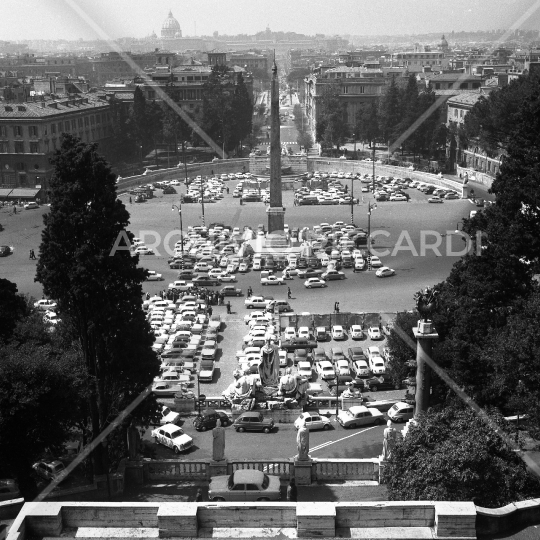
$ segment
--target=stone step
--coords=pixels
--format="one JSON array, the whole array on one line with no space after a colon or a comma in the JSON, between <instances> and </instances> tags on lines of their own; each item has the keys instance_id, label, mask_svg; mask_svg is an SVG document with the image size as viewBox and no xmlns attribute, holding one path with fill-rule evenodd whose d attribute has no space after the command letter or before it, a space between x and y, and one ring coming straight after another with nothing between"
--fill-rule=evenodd
<instances>
[{"instance_id":1,"label":"stone step","mask_svg":"<svg viewBox=\"0 0 540 540\"><path fill-rule=\"evenodd\" d=\"M354 538L364 540L391 540L395 539L404 540L419 540L436 538L434 529L427 527L381 527L379 528L340 528L336 529L336 538Z\"/></svg>"},{"instance_id":2,"label":"stone step","mask_svg":"<svg viewBox=\"0 0 540 540\"><path fill-rule=\"evenodd\" d=\"M281 540L297 538L297 528L215 528L200 528L198 532L198 538L205 538L234 539L250 539L250 540L279 538Z\"/></svg>"},{"instance_id":3,"label":"stone step","mask_svg":"<svg viewBox=\"0 0 540 540\"><path fill-rule=\"evenodd\" d=\"M142 527L138 528L122 528L106 527L108 528L79 527L74 538L78 540L112 539L117 540L144 539L148 539L159 538L159 530L157 527L153 528L146 528Z\"/></svg>"}]
</instances>

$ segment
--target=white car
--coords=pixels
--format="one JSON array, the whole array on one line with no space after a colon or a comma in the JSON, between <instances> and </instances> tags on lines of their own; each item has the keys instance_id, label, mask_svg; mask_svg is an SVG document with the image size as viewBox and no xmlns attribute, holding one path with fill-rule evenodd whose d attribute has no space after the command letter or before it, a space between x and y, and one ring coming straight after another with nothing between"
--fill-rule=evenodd
<instances>
[{"instance_id":1,"label":"white car","mask_svg":"<svg viewBox=\"0 0 540 540\"><path fill-rule=\"evenodd\" d=\"M34 308L44 311L55 310L57 307L57 303L52 300L48 299L43 299L34 303Z\"/></svg>"},{"instance_id":2,"label":"white car","mask_svg":"<svg viewBox=\"0 0 540 540\"><path fill-rule=\"evenodd\" d=\"M329 419L324 416L322 416L315 412L305 412L300 415L295 421L294 426L297 430L301 427L305 427L309 430L315 430L320 429L327 430L331 428L331 423Z\"/></svg>"},{"instance_id":3,"label":"white car","mask_svg":"<svg viewBox=\"0 0 540 540\"><path fill-rule=\"evenodd\" d=\"M271 320L271 315L265 312L261 311L254 311L244 316L244 321L247 325L248 324L252 321L259 320L263 320L263 319L267 321Z\"/></svg>"},{"instance_id":4,"label":"white car","mask_svg":"<svg viewBox=\"0 0 540 540\"><path fill-rule=\"evenodd\" d=\"M304 282L304 286L309 289L312 288L322 288L327 287L327 285L325 281L319 278L313 277L314 278L310 278Z\"/></svg>"},{"instance_id":5,"label":"white car","mask_svg":"<svg viewBox=\"0 0 540 540\"><path fill-rule=\"evenodd\" d=\"M265 286L268 285L284 285L284 279L281 277L279 277L271 275L272 276L265 277L261 279L261 285Z\"/></svg>"},{"instance_id":6,"label":"white car","mask_svg":"<svg viewBox=\"0 0 540 540\"><path fill-rule=\"evenodd\" d=\"M365 360L356 360L353 365L353 369L357 377L368 376L369 376L370 372L368 364Z\"/></svg>"},{"instance_id":7,"label":"white car","mask_svg":"<svg viewBox=\"0 0 540 540\"><path fill-rule=\"evenodd\" d=\"M135 249L134 254L137 255L153 255L154 253L154 251L146 246L139 246Z\"/></svg>"},{"instance_id":8,"label":"white car","mask_svg":"<svg viewBox=\"0 0 540 540\"><path fill-rule=\"evenodd\" d=\"M310 337L310 331L308 327L299 327L298 332L298 334L297 334L299 338L304 338L309 339Z\"/></svg>"},{"instance_id":9,"label":"white car","mask_svg":"<svg viewBox=\"0 0 540 540\"><path fill-rule=\"evenodd\" d=\"M244 336L243 340L245 344L255 341L265 341L267 336L267 334L266 330L254 330L249 332L246 336Z\"/></svg>"},{"instance_id":10,"label":"white car","mask_svg":"<svg viewBox=\"0 0 540 540\"><path fill-rule=\"evenodd\" d=\"M307 378L308 380L312 380L312 374L313 376L311 363L308 361L300 361L302 362L298 362L297 368L299 373L303 378Z\"/></svg>"},{"instance_id":11,"label":"white car","mask_svg":"<svg viewBox=\"0 0 540 540\"><path fill-rule=\"evenodd\" d=\"M154 271L150 270L148 272L148 276L146 277L146 281L161 281L164 279L162 275Z\"/></svg>"},{"instance_id":12,"label":"white car","mask_svg":"<svg viewBox=\"0 0 540 540\"><path fill-rule=\"evenodd\" d=\"M381 261L378 256L373 256L372 254L371 259L371 266L374 268L378 268L383 266L382 262Z\"/></svg>"},{"instance_id":13,"label":"white car","mask_svg":"<svg viewBox=\"0 0 540 540\"><path fill-rule=\"evenodd\" d=\"M333 366L330 361L324 360L325 361L318 362L316 366L316 370L320 377L324 380L333 379L335 376L335 371Z\"/></svg>"},{"instance_id":14,"label":"white car","mask_svg":"<svg viewBox=\"0 0 540 540\"><path fill-rule=\"evenodd\" d=\"M39 205L35 202L30 202L24 205L25 210L26 209L38 209L39 207Z\"/></svg>"},{"instance_id":15,"label":"white car","mask_svg":"<svg viewBox=\"0 0 540 540\"><path fill-rule=\"evenodd\" d=\"M44 323L49 324L55 325L62 321L61 320L54 311L46 311L43 318Z\"/></svg>"},{"instance_id":16,"label":"white car","mask_svg":"<svg viewBox=\"0 0 540 540\"><path fill-rule=\"evenodd\" d=\"M152 430L151 434L155 442L171 448L177 454L189 450L193 444L193 439L189 436L179 427L173 424L168 424Z\"/></svg>"},{"instance_id":17,"label":"white car","mask_svg":"<svg viewBox=\"0 0 540 540\"><path fill-rule=\"evenodd\" d=\"M161 412L160 425L171 424L177 424L181 417L180 417L179 413L172 411L168 406L162 406Z\"/></svg>"},{"instance_id":18,"label":"white car","mask_svg":"<svg viewBox=\"0 0 540 540\"><path fill-rule=\"evenodd\" d=\"M287 367L288 363L287 351L281 349L280 348L278 352L279 354L279 361L280 367Z\"/></svg>"},{"instance_id":19,"label":"white car","mask_svg":"<svg viewBox=\"0 0 540 540\"><path fill-rule=\"evenodd\" d=\"M368 330L368 335L369 339L375 340L379 340L383 338L379 328L377 327L370 327Z\"/></svg>"},{"instance_id":20,"label":"white car","mask_svg":"<svg viewBox=\"0 0 540 540\"><path fill-rule=\"evenodd\" d=\"M392 269L388 267L383 267L376 271L376 276L380 278L394 276L396 272Z\"/></svg>"},{"instance_id":21,"label":"white car","mask_svg":"<svg viewBox=\"0 0 540 540\"><path fill-rule=\"evenodd\" d=\"M407 198L405 195L399 194L394 194L390 196L389 200L392 201L403 201L407 202Z\"/></svg>"},{"instance_id":22,"label":"white car","mask_svg":"<svg viewBox=\"0 0 540 540\"><path fill-rule=\"evenodd\" d=\"M336 365L336 369L340 377L341 376L346 376L350 375L350 370L348 361L344 359L340 360L337 360Z\"/></svg>"},{"instance_id":23,"label":"white car","mask_svg":"<svg viewBox=\"0 0 540 540\"><path fill-rule=\"evenodd\" d=\"M332 334L332 339L337 340L341 340L346 339L346 335L344 330L342 326L340 325L334 325L331 332Z\"/></svg>"},{"instance_id":24,"label":"white car","mask_svg":"<svg viewBox=\"0 0 540 540\"><path fill-rule=\"evenodd\" d=\"M381 374L385 373L385 365L384 361L382 357L381 357L374 356L369 358L369 365L370 369L373 373L378 375Z\"/></svg>"},{"instance_id":25,"label":"white car","mask_svg":"<svg viewBox=\"0 0 540 540\"><path fill-rule=\"evenodd\" d=\"M245 273L248 272L249 268L248 264L246 263L240 263L238 271L241 273Z\"/></svg>"},{"instance_id":26,"label":"white car","mask_svg":"<svg viewBox=\"0 0 540 540\"><path fill-rule=\"evenodd\" d=\"M380 357L381 355L379 348L375 346L369 346L367 350L367 354L368 358L376 357Z\"/></svg>"},{"instance_id":27,"label":"white car","mask_svg":"<svg viewBox=\"0 0 540 540\"><path fill-rule=\"evenodd\" d=\"M350 333L351 339L356 340L364 339L363 338L364 336L362 328L360 325L352 325L350 328Z\"/></svg>"},{"instance_id":28,"label":"white car","mask_svg":"<svg viewBox=\"0 0 540 540\"><path fill-rule=\"evenodd\" d=\"M237 282L237 281L236 277L232 274L226 272L222 272L221 274L217 276L218 281L222 283L233 283Z\"/></svg>"},{"instance_id":29,"label":"white car","mask_svg":"<svg viewBox=\"0 0 540 540\"><path fill-rule=\"evenodd\" d=\"M209 277L219 279L219 278L223 273L221 269L217 268L212 268L208 273Z\"/></svg>"},{"instance_id":30,"label":"white car","mask_svg":"<svg viewBox=\"0 0 540 540\"><path fill-rule=\"evenodd\" d=\"M283 339L289 341L287 340L291 340L297 337L295 328L293 327L287 327L284 332L283 335Z\"/></svg>"}]
</instances>

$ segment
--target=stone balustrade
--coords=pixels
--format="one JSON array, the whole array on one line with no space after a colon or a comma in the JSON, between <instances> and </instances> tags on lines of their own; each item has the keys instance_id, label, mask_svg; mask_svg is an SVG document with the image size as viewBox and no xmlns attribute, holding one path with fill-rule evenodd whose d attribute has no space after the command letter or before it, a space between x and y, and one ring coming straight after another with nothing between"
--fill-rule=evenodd
<instances>
[{"instance_id":1,"label":"stone balustrade","mask_svg":"<svg viewBox=\"0 0 540 540\"><path fill-rule=\"evenodd\" d=\"M205 480L209 479L209 461L205 460L153 460L145 459L142 463L144 481L150 481L166 479L173 480ZM134 462L128 462L127 468Z\"/></svg>"},{"instance_id":2,"label":"stone balustrade","mask_svg":"<svg viewBox=\"0 0 540 540\"><path fill-rule=\"evenodd\" d=\"M314 463L312 469L312 480L321 481L348 480L352 480L379 481L379 459L313 459Z\"/></svg>"},{"instance_id":3,"label":"stone balustrade","mask_svg":"<svg viewBox=\"0 0 540 540\"><path fill-rule=\"evenodd\" d=\"M260 470L268 474L278 476L282 479L287 480L292 476L294 476L294 467L289 459L285 459L281 460L229 460L227 470L228 474L231 474L237 470L244 470L249 469L256 470Z\"/></svg>"}]
</instances>

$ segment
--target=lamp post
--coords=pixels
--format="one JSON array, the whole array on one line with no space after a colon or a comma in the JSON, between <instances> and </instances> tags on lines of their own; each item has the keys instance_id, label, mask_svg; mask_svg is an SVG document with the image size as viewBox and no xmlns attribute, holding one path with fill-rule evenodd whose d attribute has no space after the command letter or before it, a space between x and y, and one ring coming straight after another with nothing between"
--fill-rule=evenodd
<instances>
[{"instance_id":1,"label":"lamp post","mask_svg":"<svg viewBox=\"0 0 540 540\"><path fill-rule=\"evenodd\" d=\"M374 203L369 203L368 201L368 234L367 238L368 258L368 270L371 270L371 216L372 210L376 209L378 204Z\"/></svg>"},{"instance_id":2,"label":"lamp post","mask_svg":"<svg viewBox=\"0 0 540 540\"><path fill-rule=\"evenodd\" d=\"M204 199L204 189L205 185L204 181L201 180L201 185L200 190L201 200L202 214L201 219L202 217L202 224L204 228L205 226L205 218Z\"/></svg>"},{"instance_id":3,"label":"lamp post","mask_svg":"<svg viewBox=\"0 0 540 540\"><path fill-rule=\"evenodd\" d=\"M339 404L339 372L337 369L336 364L334 364L334 371L336 375L336 422L338 422Z\"/></svg>"},{"instance_id":4,"label":"lamp post","mask_svg":"<svg viewBox=\"0 0 540 540\"><path fill-rule=\"evenodd\" d=\"M181 201L179 205L172 204L172 212L176 208L178 212L181 237L181 253L182 257L181 262L181 269L184 270L184 242L183 235L182 218L182 214Z\"/></svg>"},{"instance_id":5,"label":"lamp post","mask_svg":"<svg viewBox=\"0 0 540 540\"><path fill-rule=\"evenodd\" d=\"M372 177L372 193L374 193L375 189L374 190L375 178L375 142L373 142L372 155L372 166L373 170Z\"/></svg>"}]
</instances>

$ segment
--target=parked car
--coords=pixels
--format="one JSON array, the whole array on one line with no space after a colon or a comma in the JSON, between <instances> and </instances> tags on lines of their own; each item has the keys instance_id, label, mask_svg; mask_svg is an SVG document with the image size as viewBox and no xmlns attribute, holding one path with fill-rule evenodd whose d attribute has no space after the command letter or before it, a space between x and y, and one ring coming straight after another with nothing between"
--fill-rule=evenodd
<instances>
[{"instance_id":1,"label":"parked car","mask_svg":"<svg viewBox=\"0 0 540 540\"><path fill-rule=\"evenodd\" d=\"M238 296L236 297L242 296L242 291L240 288L236 288L233 286L225 286L220 289L220 293L224 295L225 296Z\"/></svg>"},{"instance_id":2,"label":"parked car","mask_svg":"<svg viewBox=\"0 0 540 540\"><path fill-rule=\"evenodd\" d=\"M271 275L267 277L263 277L261 280L261 285L265 286L274 285L284 285L285 283L283 277L279 277L272 275Z\"/></svg>"},{"instance_id":3,"label":"parked car","mask_svg":"<svg viewBox=\"0 0 540 540\"><path fill-rule=\"evenodd\" d=\"M315 349L317 346L317 342L313 340L309 340L304 338L300 338L296 337L298 338L293 338L289 340L281 340L280 347L288 352L293 351L297 349Z\"/></svg>"},{"instance_id":4,"label":"parked car","mask_svg":"<svg viewBox=\"0 0 540 540\"><path fill-rule=\"evenodd\" d=\"M274 427L274 422L272 418L265 417L259 412L246 412L236 419L233 426L237 432L252 431L262 431L265 433L270 433Z\"/></svg>"},{"instance_id":5,"label":"parked car","mask_svg":"<svg viewBox=\"0 0 540 540\"><path fill-rule=\"evenodd\" d=\"M34 303L34 308L43 311L55 310L57 307L57 303L49 299L42 299Z\"/></svg>"},{"instance_id":6,"label":"parked car","mask_svg":"<svg viewBox=\"0 0 540 540\"><path fill-rule=\"evenodd\" d=\"M11 254L12 254L14 250L12 246L0 246L0 257L6 257Z\"/></svg>"},{"instance_id":7,"label":"parked car","mask_svg":"<svg viewBox=\"0 0 540 540\"><path fill-rule=\"evenodd\" d=\"M331 330L333 340L342 340L347 339L347 337L343 328L341 325L336 325L332 326L332 332Z\"/></svg>"},{"instance_id":8,"label":"parked car","mask_svg":"<svg viewBox=\"0 0 540 540\"><path fill-rule=\"evenodd\" d=\"M28 209L38 209L39 207L39 205L35 202L29 202L23 206L25 207L23 208Z\"/></svg>"},{"instance_id":9,"label":"parked car","mask_svg":"<svg viewBox=\"0 0 540 540\"><path fill-rule=\"evenodd\" d=\"M177 424L180 419L179 413L172 411L168 406L161 406L161 415L159 423L162 425L169 424Z\"/></svg>"},{"instance_id":10,"label":"parked car","mask_svg":"<svg viewBox=\"0 0 540 540\"><path fill-rule=\"evenodd\" d=\"M389 419L396 423L405 422L413 418L414 414L414 409L413 405L403 402L399 402L394 405L389 409L388 414Z\"/></svg>"},{"instance_id":11,"label":"parked car","mask_svg":"<svg viewBox=\"0 0 540 540\"><path fill-rule=\"evenodd\" d=\"M378 340L383 339L383 335L381 333L379 328L377 327L370 327L368 330L368 335L369 339L376 340Z\"/></svg>"},{"instance_id":12,"label":"parked car","mask_svg":"<svg viewBox=\"0 0 540 540\"><path fill-rule=\"evenodd\" d=\"M338 421L341 426L347 429L367 425L384 423L384 414L380 411L378 409L364 406L355 406L345 410L340 410L338 413Z\"/></svg>"},{"instance_id":13,"label":"parked car","mask_svg":"<svg viewBox=\"0 0 540 540\"><path fill-rule=\"evenodd\" d=\"M333 366L331 362L327 360L317 362L316 366L316 370L320 377L324 380L329 380L335 378L335 371Z\"/></svg>"},{"instance_id":14,"label":"parked car","mask_svg":"<svg viewBox=\"0 0 540 540\"><path fill-rule=\"evenodd\" d=\"M268 475L261 471L253 469L245 469L235 471L230 475L213 477L210 482L208 494L210 501L222 501L243 502L279 500L281 497L281 484L279 476Z\"/></svg>"},{"instance_id":15,"label":"parked car","mask_svg":"<svg viewBox=\"0 0 540 540\"><path fill-rule=\"evenodd\" d=\"M379 390L399 389L401 386L400 384L396 384L392 379L385 374L382 374L378 376L373 376L369 378L363 379L364 387L364 391L371 391L375 392Z\"/></svg>"},{"instance_id":16,"label":"parked car","mask_svg":"<svg viewBox=\"0 0 540 540\"><path fill-rule=\"evenodd\" d=\"M173 450L175 454L189 450L193 444L193 439L189 436L179 427L173 424L167 424L163 426L152 430L151 434L155 442L163 445Z\"/></svg>"},{"instance_id":17,"label":"parked car","mask_svg":"<svg viewBox=\"0 0 540 540\"><path fill-rule=\"evenodd\" d=\"M42 461L35 463L32 467L36 474L42 478L49 481L54 480L58 480L62 481L66 476L65 465L60 461L56 460L51 462Z\"/></svg>"},{"instance_id":18,"label":"parked car","mask_svg":"<svg viewBox=\"0 0 540 540\"><path fill-rule=\"evenodd\" d=\"M164 279L163 276L161 276L163 275L151 270L147 270L148 274L146 278L146 281L161 281Z\"/></svg>"},{"instance_id":19,"label":"parked car","mask_svg":"<svg viewBox=\"0 0 540 540\"><path fill-rule=\"evenodd\" d=\"M330 429L331 423L329 419L316 413L312 412L304 412L296 419L294 423L294 427L298 430L302 427L306 427L309 431L321 429L326 430Z\"/></svg>"},{"instance_id":20,"label":"parked car","mask_svg":"<svg viewBox=\"0 0 540 540\"><path fill-rule=\"evenodd\" d=\"M220 420L222 427L228 427L231 423L230 419L226 413L221 411L217 411L213 409L205 409L194 419L193 424L197 431L204 431L215 428L217 424L217 420Z\"/></svg>"},{"instance_id":21,"label":"parked car","mask_svg":"<svg viewBox=\"0 0 540 540\"><path fill-rule=\"evenodd\" d=\"M327 285L325 281L321 279L316 277L311 277L313 278L310 278L304 282L304 286L309 289L314 288L323 288L327 287Z\"/></svg>"},{"instance_id":22,"label":"parked car","mask_svg":"<svg viewBox=\"0 0 540 540\"><path fill-rule=\"evenodd\" d=\"M364 335L362 328L360 325L352 325L350 328L350 335L352 340L359 340L363 339Z\"/></svg>"},{"instance_id":23,"label":"parked car","mask_svg":"<svg viewBox=\"0 0 540 540\"><path fill-rule=\"evenodd\" d=\"M327 270L326 272L321 275L321 279L326 281L331 280L341 280L345 279L345 274L342 272L335 270Z\"/></svg>"},{"instance_id":24,"label":"parked car","mask_svg":"<svg viewBox=\"0 0 540 540\"><path fill-rule=\"evenodd\" d=\"M376 276L380 278L389 277L396 275L395 270L394 270L388 267L381 267L383 268L379 268L376 272Z\"/></svg>"}]
</instances>

